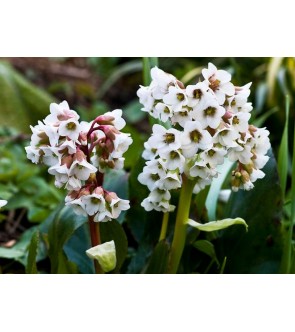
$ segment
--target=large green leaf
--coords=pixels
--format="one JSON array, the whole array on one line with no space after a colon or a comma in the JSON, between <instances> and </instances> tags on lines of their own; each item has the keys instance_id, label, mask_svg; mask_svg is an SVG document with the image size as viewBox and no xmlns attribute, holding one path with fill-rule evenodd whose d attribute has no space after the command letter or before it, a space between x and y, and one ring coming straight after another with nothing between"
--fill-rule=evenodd
<instances>
[{"instance_id":1,"label":"large green leaf","mask_svg":"<svg viewBox=\"0 0 295 332\"><path fill-rule=\"evenodd\" d=\"M116 267L114 271L115 272L119 272L120 269L126 257L128 248L128 244L126 235L121 225L117 222L113 220L109 220L111 221L100 223L100 227L101 239L102 243L108 242L112 240L115 242L116 251L117 263Z\"/></svg>"},{"instance_id":2,"label":"large green leaf","mask_svg":"<svg viewBox=\"0 0 295 332\"><path fill-rule=\"evenodd\" d=\"M91 244L89 232L89 227L87 222L77 229L76 229L74 233L66 243L64 247L64 251L69 260L77 265L79 269L80 273L86 274L90 274L94 273L94 266L93 262L85 253L87 249L91 248Z\"/></svg>"},{"instance_id":3,"label":"large green leaf","mask_svg":"<svg viewBox=\"0 0 295 332\"><path fill-rule=\"evenodd\" d=\"M86 222L86 218L81 216L77 216L72 210L71 208L65 207L62 210L49 218L46 223L41 229L43 228L44 233L49 233L47 238L49 247L48 251L48 255L50 259L51 263L51 269L52 273L68 273L75 272L77 268L73 268L73 264L69 264L65 267L66 257L62 248L78 228Z\"/></svg>"},{"instance_id":4,"label":"large green leaf","mask_svg":"<svg viewBox=\"0 0 295 332\"><path fill-rule=\"evenodd\" d=\"M9 65L1 60L0 62L0 121L1 125L11 126L18 129L23 132L30 132L30 126L35 124L49 113L49 104L54 101L54 98L39 88L28 81L18 73Z\"/></svg>"},{"instance_id":5,"label":"large green leaf","mask_svg":"<svg viewBox=\"0 0 295 332\"><path fill-rule=\"evenodd\" d=\"M269 153L270 159L263 170L267 174L264 178L256 181L254 189L250 191L245 191L241 190L231 195L226 213L226 217L234 218L240 217L246 220L250 230L246 233L238 227L232 227L223 231L221 240L218 241L221 251L219 257L227 256L227 264L224 272L233 273L277 273L279 269L282 251L281 219L282 207L282 194L277 171L276 163L273 154L270 150Z\"/></svg>"}]
</instances>

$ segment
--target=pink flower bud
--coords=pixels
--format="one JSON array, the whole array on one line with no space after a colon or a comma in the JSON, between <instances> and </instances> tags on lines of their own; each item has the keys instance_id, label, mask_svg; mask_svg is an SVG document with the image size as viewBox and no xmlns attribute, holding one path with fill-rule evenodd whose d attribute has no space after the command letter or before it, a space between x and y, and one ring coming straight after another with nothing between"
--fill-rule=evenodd
<instances>
[{"instance_id":1,"label":"pink flower bud","mask_svg":"<svg viewBox=\"0 0 295 332\"><path fill-rule=\"evenodd\" d=\"M98 187L96 187L93 192L95 194L100 195L104 195L104 191L102 187L100 186Z\"/></svg>"}]
</instances>

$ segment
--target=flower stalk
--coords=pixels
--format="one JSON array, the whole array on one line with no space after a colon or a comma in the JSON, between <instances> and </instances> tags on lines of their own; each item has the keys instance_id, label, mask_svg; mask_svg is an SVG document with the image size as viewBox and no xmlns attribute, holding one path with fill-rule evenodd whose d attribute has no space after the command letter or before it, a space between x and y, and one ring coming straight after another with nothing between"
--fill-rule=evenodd
<instances>
[{"instance_id":1,"label":"flower stalk","mask_svg":"<svg viewBox=\"0 0 295 332\"><path fill-rule=\"evenodd\" d=\"M189 218L190 207L193 190L195 183L195 181L189 179L183 174L183 179L182 187L180 193L179 201L176 219L173 241L172 241L170 262L169 264L168 273L177 273L177 272L183 251L185 245L187 225L187 221Z\"/></svg>"}]
</instances>

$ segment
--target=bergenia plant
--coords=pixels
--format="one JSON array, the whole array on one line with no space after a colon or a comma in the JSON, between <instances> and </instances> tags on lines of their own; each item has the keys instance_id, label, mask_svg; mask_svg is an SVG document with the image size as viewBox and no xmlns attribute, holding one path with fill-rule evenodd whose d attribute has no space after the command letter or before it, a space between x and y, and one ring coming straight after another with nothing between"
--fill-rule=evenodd
<instances>
[{"instance_id":1,"label":"bergenia plant","mask_svg":"<svg viewBox=\"0 0 295 332\"><path fill-rule=\"evenodd\" d=\"M50 113L44 120L34 127L31 126L32 133L30 145L25 148L28 158L34 163L42 163L49 167L48 172L55 177L55 186L67 189L68 193L65 199L65 204L73 209L76 214L88 216L92 246L87 252L88 256L94 259L96 271L109 271L115 268L116 259L114 242L100 244L99 222L106 222L112 219L117 219L122 211L129 209L129 201L119 198L115 192L106 191L103 186L104 173L109 169L122 169L124 165L124 155L132 141L130 135L120 131L126 124L122 116L122 110L117 109L99 116L92 122L79 121L79 115L75 111L70 109L67 101L57 104L53 102L50 106Z\"/></svg>"},{"instance_id":2,"label":"bergenia plant","mask_svg":"<svg viewBox=\"0 0 295 332\"><path fill-rule=\"evenodd\" d=\"M219 175L217 167L223 164L226 157L233 162L237 162L237 166L232 173L232 190L236 191L240 189L250 190L257 179L263 178L265 174L262 170L269 158L266 154L270 147L269 132L264 128L258 128L249 124L252 106L248 101L251 83L247 84L242 87L236 87L231 82L231 76L227 71L217 69L213 64L209 63L208 69L202 69L203 80L191 85L186 86L175 77L155 67L151 69L152 83L148 86L141 86L137 92L140 102L143 106L142 111L147 112L161 124L153 124L152 135L144 145L145 149L142 156L146 160L146 165L138 178L139 182L148 187L150 194L143 200L142 205L146 211L156 210L164 212L161 240L165 238L165 232L167 228L168 214L177 207L170 203L171 190L180 190L174 234L171 249L171 255L168 272L176 273L178 268L185 242L187 224L204 231L213 231L239 223L246 225L245 221L241 218L220 220L202 224L189 218L192 194L197 194L208 185Z\"/></svg>"}]
</instances>

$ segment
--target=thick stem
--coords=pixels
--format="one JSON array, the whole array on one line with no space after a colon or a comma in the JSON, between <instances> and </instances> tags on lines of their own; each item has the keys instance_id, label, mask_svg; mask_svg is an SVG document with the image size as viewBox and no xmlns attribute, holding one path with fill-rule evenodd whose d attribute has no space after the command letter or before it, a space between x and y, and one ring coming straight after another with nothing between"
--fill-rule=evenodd
<instances>
[{"instance_id":1,"label":"thick stem","mask_svg":"<svg viewBox=\"0 0 295 332\"><path fill-rule=\"evenodd\" d=\"M195 182L190 180L183 176L183 181L179 200L175 227L174 231L174 235L171 248L171 254L169 267L168 269L168 273L177 273L178 268L183 251L185 245L187 225L186 223L189 217L189 213L190 209L192 194Z\"/></svg>"},{"instance_id":2,"label":"thick stem","mask_svg":"<svg viewBox=\"0 0 295 332\"><path fill-rule=\"evenodd\" d=\"M167 212L163 214L163 217L161 230L160 234L159 241L164 240L166 237L167 230L169 218L169 212Z\"/></svg>"},{"instance_id":3,"label":"thick stem","mask_svg":"<svg viewBox=\"0 0 295 332\"><path fill-rule=\"evenodd\" d=\"M94 216L88 216L88 221L90 233L92 247L96 246L100 244L101 244L100 232L99 228L99 224L98 222L94 222L93 217ZM98 274L102 274L103 272L97 260L94 260L94 262L95 272Z\"/></svg>"}]
</instances>

